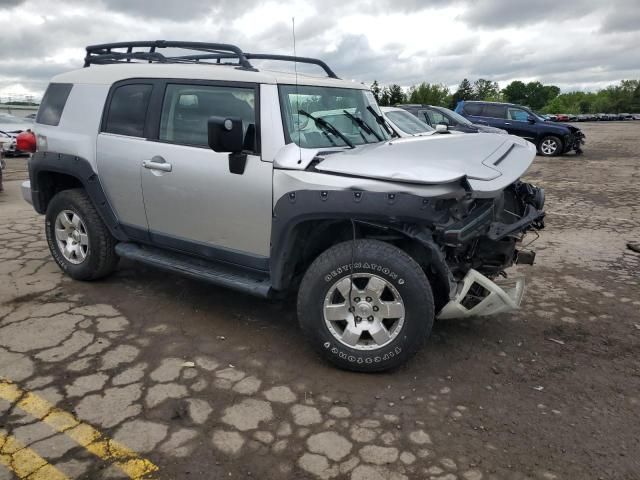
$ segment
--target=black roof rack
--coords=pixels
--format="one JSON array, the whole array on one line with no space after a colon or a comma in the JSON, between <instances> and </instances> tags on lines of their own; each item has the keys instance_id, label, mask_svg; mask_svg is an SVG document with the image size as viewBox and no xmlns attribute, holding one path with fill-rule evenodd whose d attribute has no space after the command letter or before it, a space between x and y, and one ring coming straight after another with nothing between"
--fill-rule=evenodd
<instances>
[{"instance_id":1,"label":"black roof rack","mask_svg":"<svg viewBox=\"0 0 640 480\"><path fill-rule=\"evenodd\" d=\"M253 71L258 71L249 61L250 59L292 62L311 64L321 67L330 78L339 78L324 61L315 58L270 54L255 54L243 52L239 47L229 44L156 40L157 41L144 41L122 42L87 46L84 67L88 67L93 64L104 64L140 62L157 63L184 63L229 64L222 61L237 59L237 63L230 63L240 68ZM168 56L156 51L163 48L173 48L197 51L203 53L187 55ZM141 48L146 49L141 51L133 51ZM127 51L117 51L124 49Z\"/></svg>"}]
</instances>

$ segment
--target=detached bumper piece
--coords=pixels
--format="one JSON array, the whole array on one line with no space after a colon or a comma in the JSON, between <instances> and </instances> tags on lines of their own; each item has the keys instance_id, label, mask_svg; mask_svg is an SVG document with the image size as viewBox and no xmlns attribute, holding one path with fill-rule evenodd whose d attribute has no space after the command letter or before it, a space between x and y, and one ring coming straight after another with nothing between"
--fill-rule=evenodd
<instances>
[{"instance_id":1,"label":"detached bumper piece","mask_svg":"<svg viewBox=\"0 0 640 480\"><path fill-rule=\"evenodd\" d=\"M511 279L506 279L499 284L486 277L475 270L471 269L460 283L459 291L453 299L448 302L438 315L438 319L466 318L476 316L485 316L512 311L519 308L525 289L525 277L515 277Z\"/></svg>"}]
</instances>

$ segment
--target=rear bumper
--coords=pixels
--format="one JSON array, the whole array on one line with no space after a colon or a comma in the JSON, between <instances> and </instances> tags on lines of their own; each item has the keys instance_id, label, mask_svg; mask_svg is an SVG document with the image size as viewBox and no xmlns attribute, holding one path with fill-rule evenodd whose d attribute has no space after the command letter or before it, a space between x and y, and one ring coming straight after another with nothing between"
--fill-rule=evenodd
<instances>
[{"instance_id":1,"label":"rear bumper","mask_svg":"<svg viewBox=\"0 0 640 480\"><path fill-rule=\"evenodd\" d=\"M30 204L33 205L32 195L30 181L24 181L21 185L21 191L23 199Z\"/></svg>"}]
</instances>

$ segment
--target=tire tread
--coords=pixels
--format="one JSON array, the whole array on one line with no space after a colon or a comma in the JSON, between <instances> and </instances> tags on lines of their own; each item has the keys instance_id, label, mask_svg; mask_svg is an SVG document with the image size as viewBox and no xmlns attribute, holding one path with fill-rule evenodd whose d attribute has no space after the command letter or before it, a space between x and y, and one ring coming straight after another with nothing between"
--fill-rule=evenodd
<instances>
[{"instance_id":1,"label":"tire tread","mask_svg":"<svg viewBox=\"0 0 640 480\"><path fill-rule=\"evenodd\" d=\"M115 251L115 246L117 241L111 234L105 225L85 190L80 188L72 189L64 190L55 195L49 204L47 211L47 216L49 216L49 209L55 208L57 203L68 204L75 204L79 206L81 215L84 219L86 226L90 224L94 232L93 238L90 239L91 243L91 254L97 255L97 263L90 273L75 276L74 278L81 280L96 280L104 277L108 275L116 268L119 258ZM50 243L50 248L54 248Z\"/></svg>"},{"instance_id":2,"label":"tire tread","mask_svg":"<svg viewBox=\"0 0 640 480\"><path fill-rule=\"evenodd\" d=\"M369 256L381 259L393 258L395 263L403 263L420 282L419 290L424 296L423 301L430 306L432 313L434 302L431 287L426 275L421 267L414 259L401 249L383 241L367 239L357 239L356 244L355 258L358 259L358 255L365 252ZM309 298L313 293L312 283L321 275L329 269L335 267L336 263L345 257L350 258L354 241L349 240L335 245L326 250L318 256L305 273L299 288L297 307L298 319L304 319L304 305L308 304ZM402 354L385 363L363 365L358 368L353 368L327 355L318 342L314 340L313 332L308 324L302 321L300 323L304 334L310 339L312 344L317 351L330 361L340 367L358 371L374 372L392 369L397 367L414 355L421 346L420 342L411 342ZM433 321L432 317L426 328L427 336L430 331Z\"/></svg>"}]
</instances>

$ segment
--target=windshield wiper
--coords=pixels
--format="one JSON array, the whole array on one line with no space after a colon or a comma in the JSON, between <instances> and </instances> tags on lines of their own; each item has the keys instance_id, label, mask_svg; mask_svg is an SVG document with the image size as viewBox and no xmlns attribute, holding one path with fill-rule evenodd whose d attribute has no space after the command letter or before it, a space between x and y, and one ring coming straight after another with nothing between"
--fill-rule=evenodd
<instances>
[{"instance_id":1,"label":"windshield wiper","mask_svg":"<svg viewBox=\"0 0 640 480\"><path fill-rule=\"evenodd\" d=\"M313 116L309 113L301 109L297 112L313 120L316 125L328 131L334 135L342 139L345 143L345 144L351 148L355 148L354 144L342 133L335 127L322 118L317 118Z\"/></svg>"},{"instance_id":2,"label":"windshield wiper","mask_svg":"<svg viewBox=\"0 0 640 480\"><path fill-rule=\"evenodd\" d=\"M362 119L352 114L346 110L343 110L343 112L352 122L358 126L367 133L371 135L375 136L378 141L382 141L382 137L376 132Z\"/></svg>"},{"instance_id":3,"label":"windshield wiper","mask_svg":"<svg viewBox=\"0 0 640 480\"><path fill-rule=\"evenodd\" d=\"M365 108L373 115L376 120L376 122L384 128L387 132L388 133L393 136L393 131L389 126L385 120L382 115L375 111L375 109L370 105L369 105Z\"/></svg>"}]
</instances>

